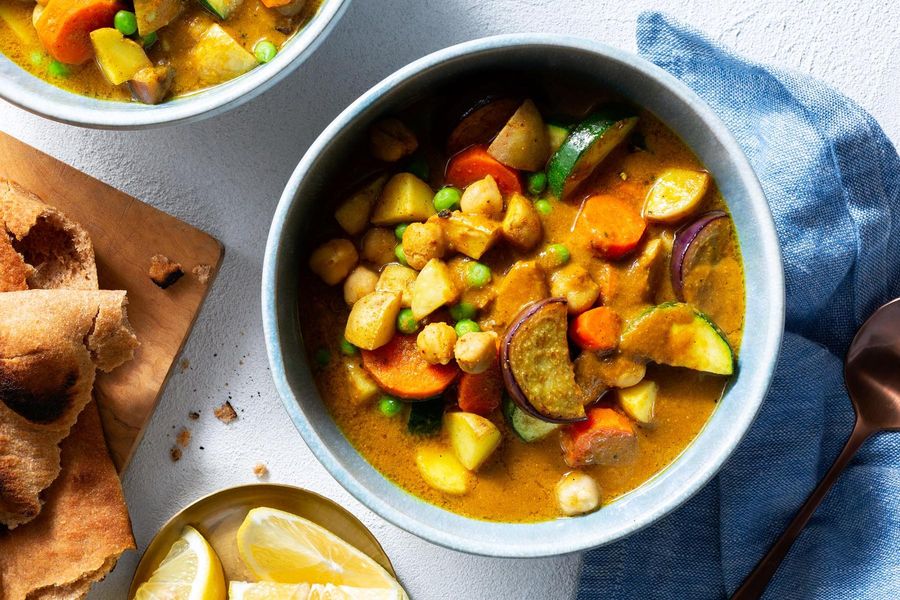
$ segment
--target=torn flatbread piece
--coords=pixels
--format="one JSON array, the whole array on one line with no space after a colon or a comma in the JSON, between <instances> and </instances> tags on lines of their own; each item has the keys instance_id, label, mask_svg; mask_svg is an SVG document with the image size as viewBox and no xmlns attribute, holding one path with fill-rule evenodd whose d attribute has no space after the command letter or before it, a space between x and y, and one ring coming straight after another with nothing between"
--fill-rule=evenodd
<instances>
[{"instance_id":1,"label":"torn flatbread piece","mask_svg":"<svg viewBox=\"0 0 900 600\"><path fill-rule=\"evenodd\" d=\"M138 343L127 318L126 307L127 301L125 291L27 290L0 294L0 523L12 528L34 519L41 510L41 492L49 486L59 473L59 444L68 434L78 415L90 400L96 369L109 371L131 358Z\"/></svg>"},{"instance_id":2,"label":"torn flatbread piece","mask_svg":"<svg viewBox=\"0 0 900 600\"><path fill-rule=\"evenodd\" d=\"M60 475L46 493L47 500L41 513L35 520L14 530L0 532L0 598L7 600L74 600L84 598L92 584L104 578L122 553L135 547L121 485L105 444L96 402L90 402L82 412L70 435L62 444L62 461Z\"/></svg>"}]
</instances>

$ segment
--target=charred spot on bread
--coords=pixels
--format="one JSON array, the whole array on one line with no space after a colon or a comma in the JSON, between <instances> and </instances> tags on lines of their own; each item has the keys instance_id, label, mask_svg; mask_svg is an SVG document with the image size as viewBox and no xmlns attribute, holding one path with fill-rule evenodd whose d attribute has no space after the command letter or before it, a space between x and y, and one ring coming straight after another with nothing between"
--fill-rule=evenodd
<instances>
[{"instance_id":1,"label":"charred spot on bread","mask_svg":"<svg viewBox=\"0 0 900 600\"><path fill-rule=\"evenodd\" d=\"M17 414L32 423L43 425L54 423L63 417L73 404L72 394L78 393L75 388L79 375L77 370L59 372L40 382L24 381L17 368L9 368L0 362L0 401Z\"/></svg>"},{"instance_id":2,"label":"charred spot on bread","mask_svg":"<svg viewBox=\"0 0 900 600\"><path fill-rule=\"evenodd\" d=\"M161 254L157 254L151 257L149 272L150 279L158 286L164 290L180 279L184 274L182 267L179 263L172 261L167 257Z\"/></svg>"}]
</instances>

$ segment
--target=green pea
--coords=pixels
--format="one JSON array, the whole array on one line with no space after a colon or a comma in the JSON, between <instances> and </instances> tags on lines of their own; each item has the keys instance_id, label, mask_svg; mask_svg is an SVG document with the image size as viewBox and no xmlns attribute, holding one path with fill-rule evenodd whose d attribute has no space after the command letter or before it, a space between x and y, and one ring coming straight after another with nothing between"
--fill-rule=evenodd
<instances>
[{"instance_id":1,"label":"green pea","mask_svg":"<svg viewBox=\"0 0 900 600\"><path fill-rule=\"evenodd\" d=\"M424 156L420 154L416 154L411 158L407 164L406 169L408 172L425 181L429 180L429 175L430 171L428 163Z\"/></svg>"},{"instance_id":2,"label":"green pea","mask_svg":"<svg viewBox=\"0 0 900 600\"><path fill-rule=\"evenodd\" d=\"M446 210L456 210L459 206L461 196L461 192L457 189L450 186L446 186L439 190L435 195L433 201L435 209L439 212Z\"/></svg>"},{"instance_id":3,"label":"green pea","mask_svg":"<svg viewBox=\"0 0 900 600\"><path fill-rule=\"evenodd\" d=\"M454 321L469 320L474 319L477 313L477 309L471 304L467 302L461 302L453 306L449 310L451 317Z\"/></svg>"},{"instance_id":4,"label":"green pea","mask_svg":"<svg viewBox=\"0 0 900 600\"><path fill-rule=\"evenodd\" d=\"M395 228L394 232L397 239L402 241L403 235L409 225L408 223L399 223Z\"/></svg>"},{"instance_id":5,"label":"green pea","mask_svg":"<svg viewBox=\"0 0 900 600\"><path fill-rule=\"evenodd\" d=\"M481 288L488 284L491 280L492 276L490 268L483 264L476 262L474 262L469 265L467 273L467 282L470 287Z\"/></svg>"},{"instance_id":6,"label":"green pea","mask_svg":"<svg viewBox=\"0 0 900 600\"><path fill-rule=\"evenodd\" d=\"M48 72L50 76L60 78L64 78L68 77L71 73L70 68L65 64L57 60L52 60L48 66Z\"/></svg>"},{"instance_id":7,"label":"green pea","mask_svg":"<svg viewBox=\"0 0 900 600\"><path fill-rule=\"evenodd\" d=\"M146 49L148 49L154 45L158 40L158 36L156 32L152 32L147 35L142 37L141 40L142 46Z\"/></svg>"},{"instance_id":8,"label":"green pea","mask_svg":"<svg viewBox=\"0 0 900 600\"><path fill-rule=\"evenodd\" d=\"M398 314L397 319L397 328L401 333L408 334L415 333L419 328L419 322L414 318L412 310L409 308L402 308Z\"/></svg>"},{"instance_id":9,"label":"green pea","mask_svg":"<svg viewBox=\"0 0 900 600\"><path fill-rule=\"evenodd\" d=\"M125 36L130 36L137 32L138 27L135 13L127 10L119 10L114 16L114 27Z\"/></svg>"},{"instance_id":10,"label":"green pea","mask_svg":"<svg viewBox=\"0 0 900 600\"><path fill-rule=\"evenodd\" d=\"M400 263L405 266L408 266L408 264L402 244L398 244L395 248L394 252L395 256Z\"/></svg>"},{"instance_id":11,"label":"green pea","mask_svg":"<svg viewBox=\"0 0 900 600\"><path fill-rule=\"evenodd\" d=\"M535 201L534 205L538 212L543 215L549 215L552 211L552 206L549 200L543 199Z\"/></svg>"},{"instance_id":12,"label":"green pea","mask_svg":"<svg viewBox=\"0 0 900 600\"><path fill-rule=\"evenodd\" d=\"M556 267L564 265L569 262L571 256L569 250L565 245L558 243L549 245L544 252L550 264Z\"/></svg>"},{"instance_id":13,"label":"green pea","mask_svg":"<svg viewBox=\"0 0 900 600\"><path fill-rule=\"evenodd\" d=\"M474 321L470 319L462 319L456 323L454 328L456 333L458 337L461 337L467 333L477 332L481 331L480 326Z\"/></svg>"},{"instance_id":14,"label":"green pea","mask_svg":"<svg viewBox=\"0 0 900 600\"><path fill-rule=\"evenodd\" d=\"M403 407L403 403L395 397L385 394L380 397L378 403L378 409L385 417L392 417L400 413Z\"/></svg>"},{"instance_id":15,"label":"green pea","mask_svg":"<svg viewBox=\"0 0 900 600\"><path fill-rule=\"evenodd\" d=\"M277 47L273 42L264 39L256 43L253 50L256 58L260 63L266 63L271 61L276 55L278 51Z\"/></svg>"},{"instance_id":16,"label":"green pea","mask_svg":"<svg viewBox=\"0 0 900 600\"><path fill-rule=\"evenodd\" d=\"M358 353L358 348L344 337L342 336L339 344L342 354L348 356L352 356Z\"/></svg>"},{"instance_id":17,"label":"green pea","mask_svg":"<svg viewBox=\"0 0 900 600\"><path fill-rule=\"evenodd\" d=\"M321 347L316 350L315 355L315 360L318 366L322 367L326 367L330 362L331 358L330 353L327 348Z\"/></svg>"},{"instance_id":18,"label":"green pea","mask_svg":"<svg viewBox=\"0 0 900 600\"><path fill-rule=\"evenodd\" d=\"M45 60L45 56L43 52L36 50L31 52L29 56L30 60L33 65L38 66L42 64Z\"/></svg>"},{"instance_id":19,"label":"green pea","mask_svg":"<svg viewBox=\"0 0 900 600\"><path fill-rule=\"evenodd\" d=\"M527 175L527 188L529 193L534 196L539 195L544 192L547 186L547 175L543 172L538 172Z\"/></svg>"}]
</instances>

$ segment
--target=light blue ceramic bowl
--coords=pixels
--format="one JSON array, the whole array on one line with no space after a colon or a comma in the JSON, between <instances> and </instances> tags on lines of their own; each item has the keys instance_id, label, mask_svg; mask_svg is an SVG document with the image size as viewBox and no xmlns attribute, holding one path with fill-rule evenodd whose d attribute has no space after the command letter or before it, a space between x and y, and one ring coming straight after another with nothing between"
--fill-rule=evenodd
<instances>
[{"instance_id":1,"label":"light blue ceramic bowl","mask_svg":"<svg viewBox=\"0 0 900 600\"><path fill-rule=\"evenodd\" d=\"M783 332L784 295L781 257L773 223L763 192L745 156L722 123L695 94L669 74L634 55L587 40L539 34L492 37L458 45L420 59L382 81L339 115L312 145L296 169L283 194L274 217L266 250L262 287L263 320L272 373L287 410L311 450L337 480L366 506L396 525L440 545L477 554L511 557L545 556L573 552L608 543L633 533L677 508L713 477L744 436L758 411L771 380ZM748 292L745 331L737 376L702 432L671 466L631 493L590 515L531 524L487 522L466 518L421 501L382 477L345 439L329 415L314 384L301 338L298 310L303 291L298 288L297 273L307 259L301 251L315 203L322 203L327 182L338 175L351 146L361 140L368 123L424 96L450 78L486 69L524 68L533 73L563 69L579 73L585 81L604 85L652 111L685 140L715 177L731 209L742 247Z\"/></svg>"},{"instance_id":2,"label":"light blue ceramic bowl","mask_svg":"<svg viewBox=\"0 0 900 600\"><path fill-rule=\"evenodd\" d=\"M274 85L290 73L309 57L328 34L350 4L350 0L324 0L315 16L287 42L272 61L226 83L156 105L146 105L142 103L100 100L72 93L52 85L22 69L0 53L0 98L34 113L57 121L85 127L109 129L141 129L199 120L224 112L254 98Z\"/></svg>"}]
</instances>

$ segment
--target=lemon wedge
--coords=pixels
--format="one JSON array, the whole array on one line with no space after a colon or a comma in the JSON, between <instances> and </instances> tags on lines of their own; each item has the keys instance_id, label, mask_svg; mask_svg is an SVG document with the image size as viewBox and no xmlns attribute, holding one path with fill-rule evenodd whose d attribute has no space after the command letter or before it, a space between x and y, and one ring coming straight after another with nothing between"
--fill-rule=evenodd
<instances>
[{"instance_id":1,"label":"lemon wedge","mask_svg":"<svg viewBox=\"0 0 900 600\"><path fill-rule=\"evenodd\" d=\"M191 527L187 525L182 532L181 536L172 546L166 556L148 580L139 587L133 600L225 600L225 580L221 564L215 552L201 534Z\"/></svg>"},{"instance_id":2,"label":"lemon wedge","mask_svg":"<svg viewBox=\"0 0 900 600\"><path fill-rule=\"evenodd\" d=\"M337 586L330 584L290 584L267 582L256 583L240 582L231 582L229 586L229 600L396 600L401 598L400 591L384 588L359 588L344 586Z\"/></svg>"},{"instance_id":3,"label":"lemon wedge","mask_svg":"<svg viewBox=\"0 0 900 600\"><path fill-rule=\"evenodd\" d=\"M281 583L306 584L330 584L355 588L390 590L396 594L391 598L406 598L405 594L397 581L370 557L315 523L290 513L270 508L261 507L250 511L237 532L238 554L257 580Z\"/></svg>"}]
</instances>

